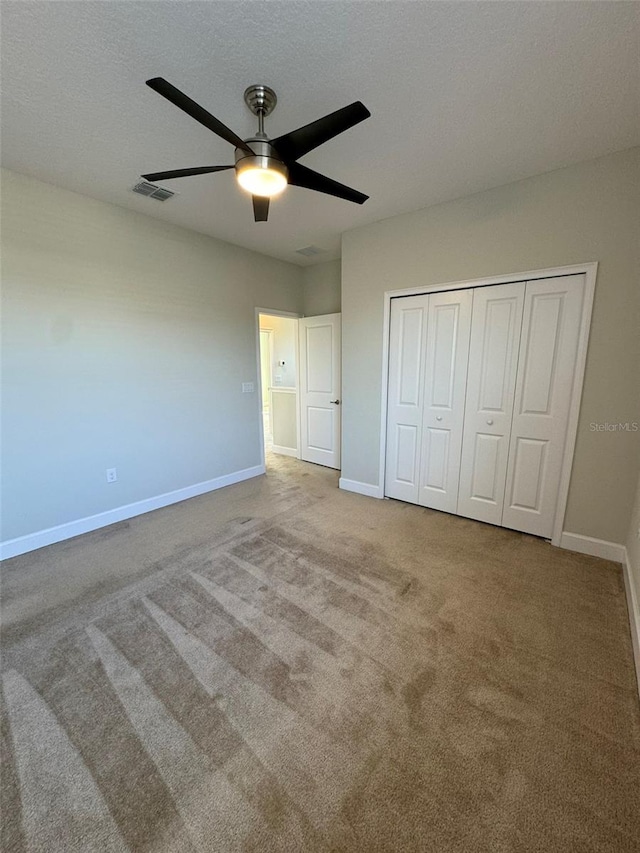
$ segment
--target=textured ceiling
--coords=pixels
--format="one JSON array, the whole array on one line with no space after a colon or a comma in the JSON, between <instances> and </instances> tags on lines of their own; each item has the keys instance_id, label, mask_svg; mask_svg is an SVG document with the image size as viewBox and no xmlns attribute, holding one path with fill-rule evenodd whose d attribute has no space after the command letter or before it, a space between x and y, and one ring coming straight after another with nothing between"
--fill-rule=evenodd
<instances>
[{"instance_id":1,"label":"textured ceiling","mask_svg":"<svg viewBox=\"0 0 640 853\"><path fill-rule=\"evenodd\" d=\"M10 2L2 2L2 162L7 168L296 263L307 264L340 256L340 233L353 227L640 144L640 4L635 2L401 2L269 0L265 2ZM373 117L303 158L305 164L372 196L362 207L292 186L272 204L269 223L254 223L250 200L235 184L232 172L166 182L179 195L163 204L129 192L141 172L233 162L233 149L143 85L151 76L163 76L207 108L241 136L249 136L256 126L241 97L246 86L259 81L274 87L280 100L265 129L274 137L359 99L370 109ZM294 253L311 243L328 251L310 260Z\"/></svg>"}]
</instances>

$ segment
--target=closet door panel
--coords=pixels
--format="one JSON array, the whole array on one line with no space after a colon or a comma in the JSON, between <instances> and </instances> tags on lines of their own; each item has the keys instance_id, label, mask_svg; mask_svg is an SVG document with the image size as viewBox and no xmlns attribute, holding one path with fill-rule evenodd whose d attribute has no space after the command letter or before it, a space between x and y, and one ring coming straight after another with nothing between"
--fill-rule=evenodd
<instances>
[{"instance_id":1,"label":"closet door panel","mask_svg":"<svg viewBox=\"0 0 640 853\"><path fill-rule=\"evenodd\" d=\"M552 533L567 426L579 332L584 288L584 275L577 275L527 282L526 287L524 315L517 377L511 443L508 463L505 504L502 521L504 526L550 538Z\"/></svg>"},{"instance_id":2,"label":"closet door panel","mask_svg":"<svg viewBox=\"0 0 640 853\"><path fill-rule=\"evenodd\" d=\"M431 505L427 493L434 491L440 494L445 495L447 488L447 473L449 468L450 448L450 430L427 427L423 430L423 442L422 465L419 502L427 507Z\"/></svg>"},{"instance_id":3,"label":"closet door panel","mask_svg":"<svg viewBox=\"0 0 640 853\"><path fill-rule=\"evenodd\" d=\"M495 504L501 501L500 489L503 488L503 483L498 482L498 478L501 447L503 436L475 432L475 445L472 463L472 472L471 495L474 499L491 502Z\"/></svg>"},{"instance_id":4,"label":"closet door panel","mask_svg":"<svg viewBox=\"0 0 640 853\"><path fill-rule=\"evenodd\" d=\"M474 290L468 375L457 512L461 515L496 524L501 524L503 509L520 335L522 321L525 283L518 283L478 288Z\"/></svg>"},{"instance_id":5,"label":"closet door panel","mask_svg":"<svg viewBox=\"0 0 640 853\"><path fill-rule=\"evenodd\" d=\"M422 434L424 352L429 296L422 295L392 300L390 329L386 467L385 478L385 495L414 503L418 503L420 450Z\"/></svg>"},{"instance_id":6,"label":"closet door panel","mask_svg":"<svg viewBox=\"0 0 640 853\"><path fill-rule=\"evenodd\" d=\"M455 291L430 294L428 311L424 379L424 402L419 503L425 506L450 512L456 512L460 467L472 302L472 290Z\"/></svg>"}]
</instances>

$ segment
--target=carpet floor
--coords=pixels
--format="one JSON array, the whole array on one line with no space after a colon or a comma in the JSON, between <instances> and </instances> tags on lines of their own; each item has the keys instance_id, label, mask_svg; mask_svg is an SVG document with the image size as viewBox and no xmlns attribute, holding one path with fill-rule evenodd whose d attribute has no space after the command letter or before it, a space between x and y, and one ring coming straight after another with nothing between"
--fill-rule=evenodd
<instances>
[{"instance_id":1,"label":"carpet floor","mask_svg":"<svg viewBox=\"0 0 640 853\"><path fill-rule=\"evenodd\" d=\"M284 853L414 851L481 853L640 851L640 714L620 565L563 551L533 537L393 501L378 501L337 490L337 473L288 458L272 458L268 475L7 561L3 568L2 775L2 850L11 853L109 853L119 851L158 853Z\"/></svg>"}]
</instances>

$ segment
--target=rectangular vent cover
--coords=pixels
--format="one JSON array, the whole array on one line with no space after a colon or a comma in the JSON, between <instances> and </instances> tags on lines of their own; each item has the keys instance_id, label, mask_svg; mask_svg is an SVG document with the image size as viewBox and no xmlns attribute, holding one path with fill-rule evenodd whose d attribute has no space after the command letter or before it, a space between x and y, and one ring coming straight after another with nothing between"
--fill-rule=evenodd
<instances>
[{"instance_id":1,"label":"rectangular vent cover","mask_svg":"<svg viewBox=\"0 0 640 853\"><path fill-rule=\"evenodd\" d=\"M165 201L175 195L176 193L166 188L158 186L152 183L145 181L141 181L132 188L132 191L138 194L161 201Z\"/></svg>"},{"instance_id":2,"label":"rectangular vent cover","mask_svg":"<svg viewBox=\"0 0 640 853\"><path fill-rule=\"evenodd\" d=\"M308 257L318 255L326 252L327 250L321 248L314 245L310 245L296 250L296 252L300 254Z\"/></svg>"}]
</instances>

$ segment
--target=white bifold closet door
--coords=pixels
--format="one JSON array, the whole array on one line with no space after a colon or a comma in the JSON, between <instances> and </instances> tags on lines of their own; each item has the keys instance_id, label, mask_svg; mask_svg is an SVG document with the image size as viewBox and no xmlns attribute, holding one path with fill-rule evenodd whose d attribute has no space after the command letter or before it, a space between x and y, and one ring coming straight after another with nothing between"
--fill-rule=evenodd
<instances>
[{"instance_id":1,"label":"white bifold closet door","mask_svg":"<svg viewBox=\"0 0 640 853\"><path fill-rule=\"evenodd\" d=\"M391 303L389 365L385 494L391 497L414 503L418 503L420 449L422 430L423 400L424 352L429 295L393 299Z\"/></svg>"},{"instance_id":2,"label":"white bifold closet door","mask_svg":"<svg viewBox=\"0 0 640 853\"><path fill-rule=\"evenodd\" d=\"M572 397L584 288L583 274L393 299L391 309L385 495L545 537L552 536Z\"/></svg>"},{"instance_id":3,"label":"white bifold closet door","mask_svg":"<svg viewBox=\"0 0 640 853\"><path fill-rule=\"evenodd\" d=\"M472 299L471 290L436 293L393 300L391 309L387 439L387 462L384 491L388 496L455 513L457 500Z\"/></svg>"},{"instance_id":4,"label":"white bifold closet door","mask_svg":"<svg viewBox=\"0 0 640 853\"><path fill-rule=\"evenodd\" d=\"M548 538L552 535L573 386L583 299L582 275L553 278L527 282L507 473L502 525Z\"/></svg>"},{"instance_id":5,"label":"white bifold closet door","mask_svg":"<svg viewBox=\"0 0 640 853\"><path fill-rule=\"evenodd\" d=\"M473 318L471 334L460 482L457 509L458 514L499 525L502 518L507 467L525 289L525 282L476 288L473 297Z\"/></svg>"}]
</instances>

